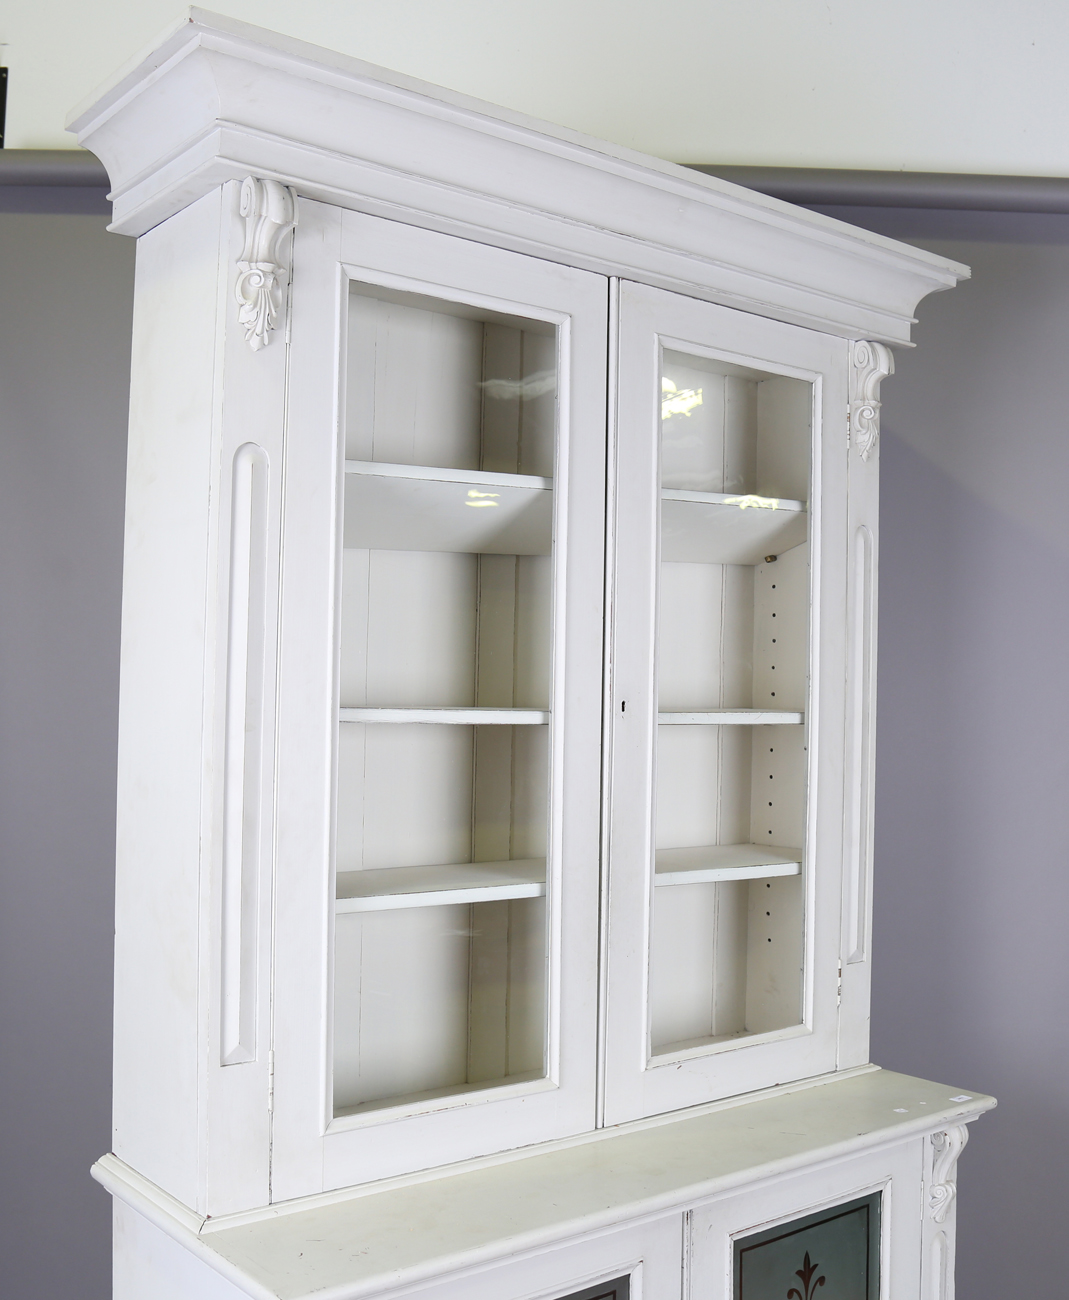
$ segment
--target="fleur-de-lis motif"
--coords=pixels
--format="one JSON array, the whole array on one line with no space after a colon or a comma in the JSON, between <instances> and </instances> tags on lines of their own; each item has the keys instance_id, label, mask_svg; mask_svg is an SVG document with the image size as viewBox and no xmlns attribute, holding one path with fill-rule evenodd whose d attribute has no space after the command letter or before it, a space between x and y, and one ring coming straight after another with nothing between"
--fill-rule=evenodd
<instances>
[{"instance_id":1,"label":"fleur-de-lis motif","mask_svg":"<svg viewBox=\"0 0 1069 1300\"><path fill-rule=\"evenodd\" d=\"M804 1288L804 1294L794 1287L787 1292L787 1300L812 1300L817 1287L825 1285L826 1278L822 1275L814 1280L814 1275L820 1266L811 1263L809 1253L805 1252L803 1268L796 1271L796 1275L801 1281Z\"/></svg>"}]
</instances>

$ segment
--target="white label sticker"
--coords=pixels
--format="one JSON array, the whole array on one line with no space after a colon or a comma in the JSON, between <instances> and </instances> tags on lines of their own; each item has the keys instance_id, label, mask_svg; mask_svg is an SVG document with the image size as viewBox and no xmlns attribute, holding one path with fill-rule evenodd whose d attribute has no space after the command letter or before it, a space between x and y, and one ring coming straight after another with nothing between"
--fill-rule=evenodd
<instances>
[{"instance_id":1,"label":"white label sticker","mask_svg":"<svg viewBox=\"0 0 1069 1300\"><path fill-rule=\"evenodd\" d=\"M958 1095L950 1098L951 1102L960 1103L973 1100L972 1096L966 1095Z\"/></svg>"},{"instance_id":2,"label":"white label sticker","mask_svg":"<svg viewBox=\"0 0 1069 1300\"><path fill-rule=\"evenodd\" d=\"M894 1113L908 1113L906 1108L894 1108Z\"/></svg>"}]
</instances>

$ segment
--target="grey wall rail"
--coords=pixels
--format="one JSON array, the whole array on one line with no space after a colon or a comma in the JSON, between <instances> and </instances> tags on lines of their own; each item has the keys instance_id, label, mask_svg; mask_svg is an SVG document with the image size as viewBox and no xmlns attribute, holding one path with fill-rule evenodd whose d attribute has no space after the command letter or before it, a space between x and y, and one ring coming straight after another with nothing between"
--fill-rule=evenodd
<instances>
[{"instance_id":1,"label":"grey wall rail","mask_svg":"<svg viewBox=\"0 0 1069 1300\"><path fill-rule=\"evenodd\" d=\"M1069 178L1029 176L739 166L708 163L688 165L697 170L796 204L812 206L854 206L1062 213L1069 213Z\"/></svg>"},{"instance_id":2,"label":"grey wall rail","mask_svg":"<svg viewBox=\"0 0 1069 1300\"><path fill-rule=\"evenodd\" d=\"M51 186L108 188L109 180L105 168L93 154L81 149L55 150L0 149L0 185L13 186Z\"/></svg>"}]
</instances>

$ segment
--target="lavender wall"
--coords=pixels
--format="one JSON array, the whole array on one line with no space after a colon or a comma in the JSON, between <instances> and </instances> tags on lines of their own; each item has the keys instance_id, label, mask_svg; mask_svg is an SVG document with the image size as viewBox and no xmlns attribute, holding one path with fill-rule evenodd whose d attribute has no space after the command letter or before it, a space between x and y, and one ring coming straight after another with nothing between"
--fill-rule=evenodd
<instances>
[{"instance_id":1,"label":"lavender wall","mask_svg":"<svg viewBox=\"0 0 1069 1300\"><path fill-rule=\"evenodd\" d=\"M1065 1295L1067 1207L1062 1171L1069 1166L1069 702L1069 411L1064 387L1069 361L1069 216L826 209L841 217L971 264L973 281L921 303L914 352L898 351L896 376L884 384L883 422L873 1030L873 1059L885 1066L998 1096L1000 1107L978 1123L960 1164L958 1294L967 1300Z\"/></svg>"},{"instance_id":2,"label":"lavender wall","mask_svg":"<svg viewBox=\"0 0 1069 1300\"><path fill-rule=\"evenodd\" d=\"M0 1293L23 1300L106 1300L110 1293L110 1209L107 1196L88 1176L89 1165L110 1146L111 973L118 636L133 257L133 242L106 234L100 196L83 191L34 193L0 191L0 321L0 1176Z\"/></svg>"}]
</instances>

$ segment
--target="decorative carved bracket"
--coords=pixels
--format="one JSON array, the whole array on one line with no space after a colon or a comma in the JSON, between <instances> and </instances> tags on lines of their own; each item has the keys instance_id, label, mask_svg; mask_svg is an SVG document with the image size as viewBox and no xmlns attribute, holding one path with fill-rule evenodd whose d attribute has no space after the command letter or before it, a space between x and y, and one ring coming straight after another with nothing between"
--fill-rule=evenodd
<instances>
[{"instance_id":1,"label":"decorative carved bracket","mask_svg":"<svg viewBox=\"0 0 1069 1300\"><path fill-rule=\"evenodd\" d=\"M246 340L255 352L267 346L283 305L283 296L289 279L292 251L285 238L296 227L298 212L296 191L276 181L259 179L249 176L242 183L240 198L240 214L245 220L245 240L238 266L239 273L235 293L239 309L238 318L245 331Z\"/></svg>"},{"instance_id":2,"label":"decorative carved bracket","mask_svg":"<svg viewBox=\"0 0 1069 1300\"><path fill-rule=\"evenodd\" d=\"M933 1134L931 1138L933 1150L933 1169L932 1182L929 1188L928 1206L931 1217L939 1225L945 1221L956 1195L956 1167L957 1161L968 1140L968 1130L966 1126L956 1126L944 1131Z\"/></svg>"},{"instance_id":3,"label":"decorative carved bracket","mask_svg":"<svg viewBox=\"0 0 1069 1300\"><path fill-rule=\"evenodd\" d=\"M890 349L883 344L861 340L850 345L849 394L849 434L851 442L857 447L863 460L867 460L875 448L879 434L880 388L882 380L894 373L894 360Z\"/></svg>"}]
</instances>

